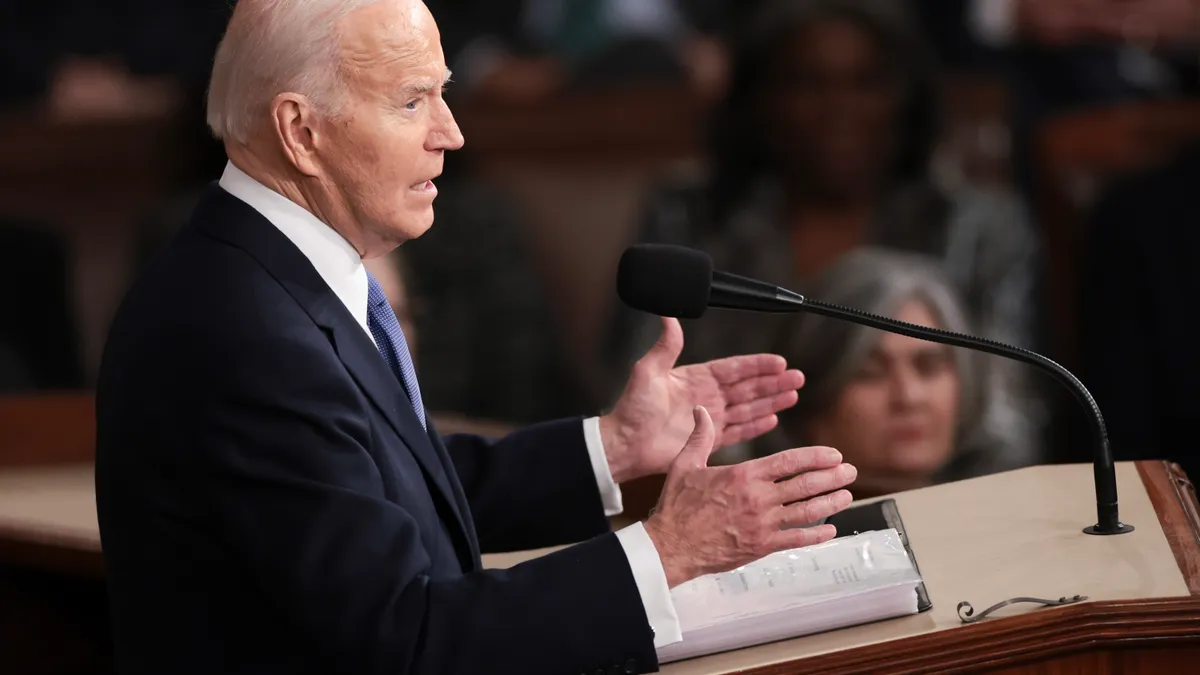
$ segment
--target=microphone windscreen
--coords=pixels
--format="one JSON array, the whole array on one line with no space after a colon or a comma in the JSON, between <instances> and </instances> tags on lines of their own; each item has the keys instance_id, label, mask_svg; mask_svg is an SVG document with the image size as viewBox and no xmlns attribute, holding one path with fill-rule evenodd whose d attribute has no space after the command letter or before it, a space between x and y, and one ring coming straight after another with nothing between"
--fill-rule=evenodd
<instances>
[{"instance_id":1,"label":"microphone windscreen","mask_svg":"<svg viewBox=\"0 0 1200 675\"><path fill-rule=\"evenodd\" d=\"M620 299L629 307L657 315L681 318L699 318L707 310L710 295L713 266L711 257L703 252L683 247L657 244L642 244L633 246L626 250L619 261L617 279L617 289Z\"/></svg>"}]
</instances>

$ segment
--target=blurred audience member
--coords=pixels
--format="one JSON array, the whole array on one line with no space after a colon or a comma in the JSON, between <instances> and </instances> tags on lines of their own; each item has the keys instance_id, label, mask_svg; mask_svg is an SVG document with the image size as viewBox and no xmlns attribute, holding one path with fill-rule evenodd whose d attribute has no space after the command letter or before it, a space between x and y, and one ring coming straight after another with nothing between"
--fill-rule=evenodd
<instances>
[{"instance_id":1,"label":"blurred audience member","mask_svg":"<svg viewBox=\"0 0 1200 675\"><path fill-rule=\"evenodd\" d=\"M60 237L45 229L4 222L0 226L0 284L5 299L0 317L0 390L13 391L80 387L83 381L74 321L70 309L70 251Z\"/></svg>"},{"instance_id":2,"label":"blurred audience member","mask_svg":"<svg viewBox=\"0 0 1200 675\"><path fill-rule=\"evenodd\" d=\"M49 0L45 2L0 2L0 53L10 56L0 63L0 101L15 103L44 100L50 113L66 121L121 118L130 119L192 112L202 93L215 47L228 18L232 3L227 0Z\"/></svg>"},{"instance_id":3,"label":"blurred audience member","mask_svg":"<svg viewBox=\"0 0 1200 675\"><path fill-rule=\"evenodd\" d=\"M1119 102L1196 96L1200 91L1200 63L1196 47L1200 32L1200 6L1193 0L972 0L968 23L980 40L1003 53L1013 100L1014 166L1017 179L1026 194L1036 195L1037 163L1033 144L1040 124L1054 114Z\"/></svg>"},{"instance_id":4,"label":"blurred audience member","mask_svg":"<svg viewBox=\"0 0 1200 675\"><path fill-rule=\"evenodd\" d=\"M725 58L718 36L725 23L725 3L715 0L438 0L428 3L444 29L447 60L465 95L509 101L539 101L571 87L585 88L642 81L690 83L701 95L715 95L724 86Z\"/></svg>"},{"instance_id":5,"label":"blurred audience member","mask_svg":"<svg viewBox=\"0 0 1200 675\"><path fill-rule=\"evenodd\" d=\"M150 120L179 124L180 157L201 157L195 165L180 165L180 176L186 180L207 180L224 162L224 154L204 128L202 99L212 56L233 4L227 0L47 0L39 2L0 2L0 108L58 123L139 122ZM26 374L27 388L77 387L88 381L80 363L68 287L68 246L50 234L53 223L28 223L0 212L0 253L5 258L3 267L20 289L0 325L0 343L6 343Z\"/></svg>"},{"instance_id":6,"label":"blurred audience member","mask_svg":"<svg viewBox=\"0 0 1200 675\"><path fill-rule=\"evenodd\" d=\"M858 484L871 491L887 492L991 473L1034 463L1038 457L1012 421L1017 415L1008 392L986 385L984 369L997 363L995 357L893 334L817 315L800 313L789 320L780 338L780 354L807 376L797 406L781 415L781 437L771 439L772 446L756 454L802 445L825 445L837 448L860 469ZM959 332L972 332L963 306L933 258L864 248L841 257L810 289L822 300L919 325Z\"/></svg>"},{"instance_id":7,"label":"blurred audience member","mask_svg":"<svg viewBox=\"0 0 1200 675\"><path fill-rule=\"evenodd\" d=\"M1193 308L1200 293L1200 232L1195 225L1200 219L1200 202L1196 194L1200 181L1200 147L1193 147L1165 166L1117 182L1102 196L1086 229L1087 252L1081 288L1082 377L1104 412L1115 457L1119 460L1170 459L1181 463L1194 482L1200 476L1200 455L1191 439L1200 422L1200 354L1194 346L1198 325ZM1090 454L1080 454L1074 461L1090 461ZM1089 453L1091 444L1081 449Z\"/></svg>"},{"instance_id":8,"label":"blurred audience member","mask_svg":"<svg viewBox=\"0 0 1200 675\"><path fill-rule=\"evenodd\" d=\"M972 324L986 337L1027 347L1033 343L1038 246L1020 203L1009 196L963 185L945 186L932 174L930 156L938 133L934 71L924 44L897 3L886 0L804 0L770 4L757 16L737 51L730 90L715 124L712 178L701 184L668 186L651 197L643 239L691 245L711 252L717 267L799 289L844 254L866 244L936 257L967 306ZM779 330L779 316L714 315L690 327L686 356L692 359L769 350ZM1026 390L1029 409L1018 422L1030 440L1041 433L1040 406ZM1027 389L1016 381L1019 367L997 370L1007 389ZM651 332L621 357L626 363L654 336ZM656 325L641 316L641 324L654 332Z\"/></svg>"},{"instance_id":9,"label":"blurred audience member","mask_svg":"<svg viewBox=\"0 0 1200 675\"><path fill-rule=\"evenodd\" d=\"M427 233L401 247L408 270L416 331L421 335L438 335L437 340L421 340L415 357L420 366L439 372L439 377L421 385L423 398L431 409L463 414L472 418L521 423L576 414L599 405L586 397L581 386L568 376L547 298L522 236L519 212L504 195L461 174L452 173L439 179L439 197L434 205L435 223Z\"/></svg>"}]
</instances>

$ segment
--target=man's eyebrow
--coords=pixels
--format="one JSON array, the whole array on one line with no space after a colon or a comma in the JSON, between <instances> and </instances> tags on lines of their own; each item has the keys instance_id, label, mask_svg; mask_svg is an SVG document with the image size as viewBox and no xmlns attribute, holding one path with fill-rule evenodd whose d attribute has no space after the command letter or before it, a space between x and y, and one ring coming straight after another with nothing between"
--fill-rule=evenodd
<instances>
[{"instance_id":1,"label":"man's eyebrow","mask_svg":"<svg viewBox=\"0 0 1200 675\"><path fill-rule=\"evenodd\" d=\"M446 83L450 83L452 72L447 68L440 83L428 80L406 84L403 88L406 93L413 96L421 96L442 88Z\"/></svg>"}]
</instances>

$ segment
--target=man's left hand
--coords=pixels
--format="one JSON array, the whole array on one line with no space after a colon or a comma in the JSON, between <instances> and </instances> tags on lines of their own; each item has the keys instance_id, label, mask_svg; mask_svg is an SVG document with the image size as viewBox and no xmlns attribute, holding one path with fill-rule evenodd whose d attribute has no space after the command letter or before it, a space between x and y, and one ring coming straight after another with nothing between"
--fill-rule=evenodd
<instances>
[{"instance_id":1,"label":"man's left hand","mask_svg":"<svg viewBox=\"0 0 1200 675\"><path fill-rule=\"evenodd\" d=\"M634 365L630 379L612 412L600 418L601 436L613 478L618 483L648 475L664 473L686 442L693 430L693 408L698 405L707 409L714 423L717 449L759 437L779 424L776 413L795 404L805 377L797 370L787 370L785 360L779 355L763 354L730 357L695 365L674 367L683 349L683 330L677 319L666 318L659 341Z\"/></svg>"}]
</instances>

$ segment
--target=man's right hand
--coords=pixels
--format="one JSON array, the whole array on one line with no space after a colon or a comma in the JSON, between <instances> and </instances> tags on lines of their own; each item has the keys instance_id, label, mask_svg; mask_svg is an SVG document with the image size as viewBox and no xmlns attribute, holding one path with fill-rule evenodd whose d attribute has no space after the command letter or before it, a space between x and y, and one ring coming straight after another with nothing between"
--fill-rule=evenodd
<instances>
[{"instance_id":1,"label":"man's right hand","mask_svg":"<svg viewBox=\"0 0 1200 675\"><path fill-rule=\"evenodd\" d=\"M695 428L688 441L671 466L656 509L644 525L659 554L670 588L703 575L727 571L775 552L817 544L832 539L837 533L832 525L801 527L844 510L852 501L850 493L842 488L852 483L858 473L852 465L842 463L842 455L832 448L814 447L797 448L732 466L708 467L707 462L714 446L714 427L708 412L700 406L694 410Z\"/></svg>"}]
</instances>

